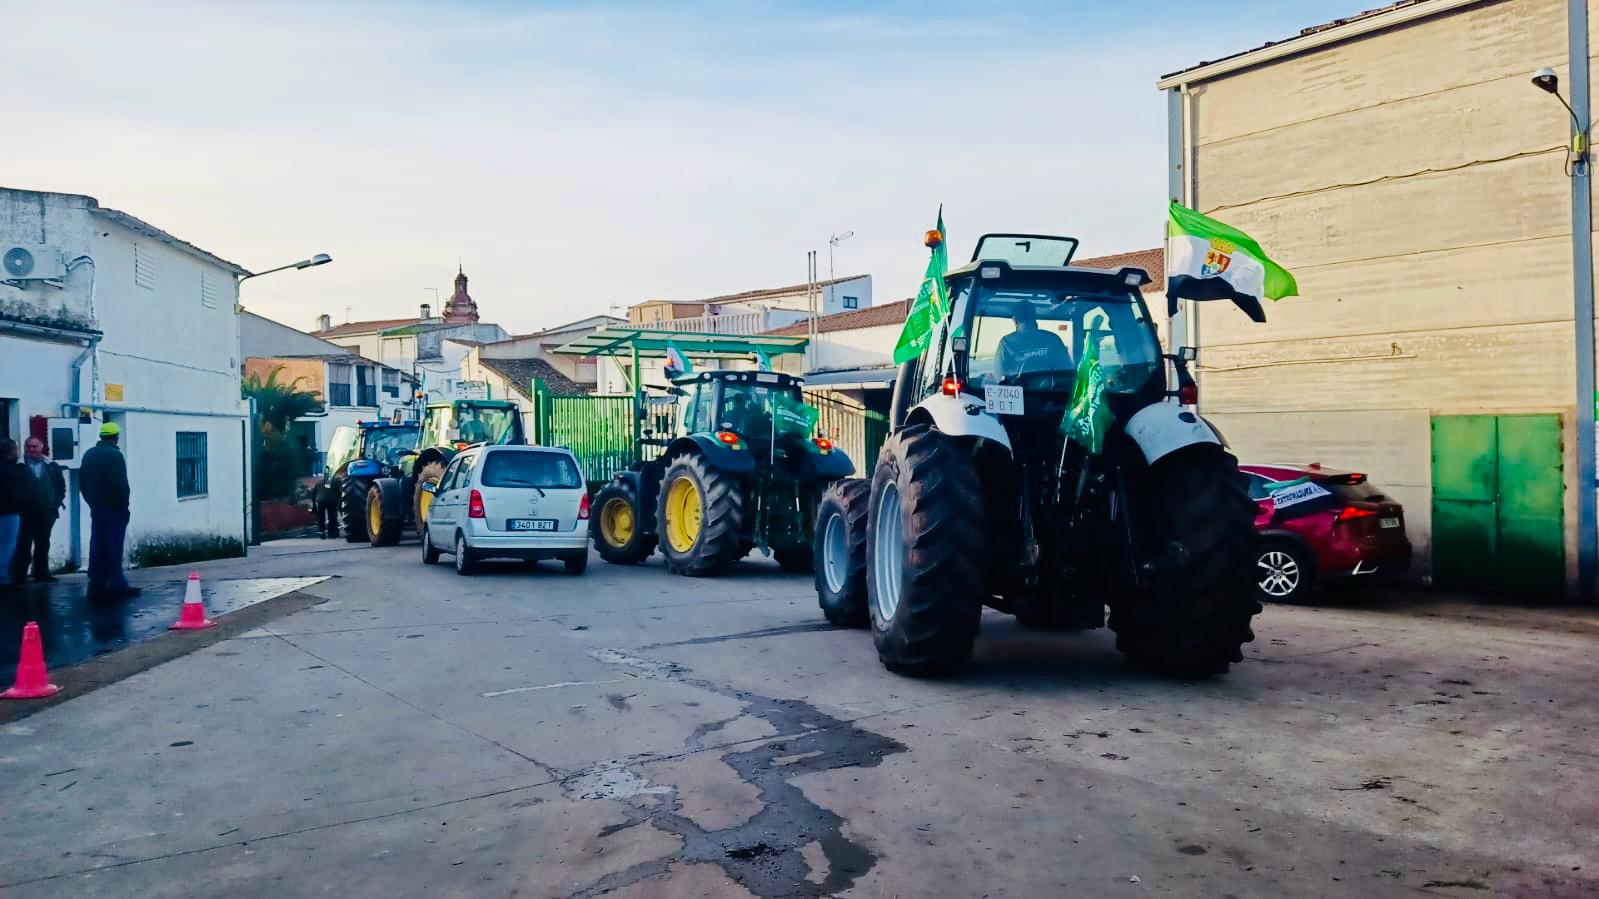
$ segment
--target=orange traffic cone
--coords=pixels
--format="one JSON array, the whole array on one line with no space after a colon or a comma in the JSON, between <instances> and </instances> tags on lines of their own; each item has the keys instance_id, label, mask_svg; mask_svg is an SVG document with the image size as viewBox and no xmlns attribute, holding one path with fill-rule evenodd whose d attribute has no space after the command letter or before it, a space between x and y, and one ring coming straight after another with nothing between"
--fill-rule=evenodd
<instances>
[{"instance_id":1,"label":"orange traffic cone","mask_svg":"<svg viewBox=\"0 0 1599 899\"><path fill-rule=\"evenodd\" d=\"M192 572L188 577L185 596L179 620L172 625L169 629L194 630L213 627L216 623L206 617L201 595L199 575Z\"/></svg>"},{"instance_id":2,"label":"orange traffic cone","mask_svg":"<svg viewBox=\"0 0 1599 899\"><path fill-rule=\"evenodd\" d=\"M49 683L39 630L37 622L28 622L24 628L19 661L14 686L0 694L0 699L29 699L47 697L60 691L60 687Z\"/></svg>"}]
</instances>

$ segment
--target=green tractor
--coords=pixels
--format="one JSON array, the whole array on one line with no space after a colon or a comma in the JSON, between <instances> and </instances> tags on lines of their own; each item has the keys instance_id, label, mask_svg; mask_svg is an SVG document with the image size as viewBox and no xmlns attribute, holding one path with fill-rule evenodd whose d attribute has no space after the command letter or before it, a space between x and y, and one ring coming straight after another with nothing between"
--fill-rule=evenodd
<instances>
[{"instance_id":1,"label":"green tractor","mask_svg":"<svg viewBox=\"0 0 1599 899\"><path fill-rule=\"evenodd\" d=\"M827 439L815 436L815 411L804 404L799 377L767 371L705 371L673 376L672 391L678 397L675 436L641 438L640 444L664 448L658 459L634 461L595 494L590 530L596 550L608 562L625 565L643 562L658 546L670 571L687 576L713 576L757 548L768 553L787 571L812 571L812 540L817 504L830 483L853 473L853 462Z\"/></svg>"},{"instance_id":2,"label":"green tractor","mask_svg":"<svg viewBox=\"0 0 1599 899\"><path fill-rule=\"evenodd\" d=\"M407 454L397 469L372 481L366 495L364 531L373 546L391 546L399 542L407 524L411 522L419 536L434 493L418 488L421 483L437 484L446 466L456 453L472 445L522 445L527 443L520 408L510 400L458 400L451 402L428 404L420 431L419 450Z\"/></svg>"},{"instance_id":3,"label":"green tractor","mask_svg":"<svg viewBox=\"0 0 1599 899\"><path fill-rule=\"evenodd\" d=\"M952 311L936 327L922 356L900 367L890 415L894 428L869 480L850 479L832 485L818 512L816 583L822 612L835 623L870 626L881 662L893 670L917 675L948 670L970 656L984 605L1016 616L1024 627L1086 630L1109 624L1119 649L1137 666L1191 677L1225 672L1252 636L1251 619L1261 609L1253 590L1254 502L1219 432L1184 404L1192 403L1191 350L1165 357L1140 289L1150 278L1141 269L1100 270L1070 266L1076 240L1032 235L987 235L969 263L944 277Z\"/></svg>"},{"instance_id":4,"label":"green tractor","mask_svg":"<svg viewBox=\"0 0 1599 899\"><path fill-rule=\"evenodd\" d=\"M381 421L362 421L353 426L341 426L334 431L326 455L326 467L323 476L326 491L337 505L340 525L348 542L361 542L368 539L367 498L374 481L384 477L398 477L407 461L415 451L421 430L416 422L392 423Z\"/></svg>"}]
</instances>

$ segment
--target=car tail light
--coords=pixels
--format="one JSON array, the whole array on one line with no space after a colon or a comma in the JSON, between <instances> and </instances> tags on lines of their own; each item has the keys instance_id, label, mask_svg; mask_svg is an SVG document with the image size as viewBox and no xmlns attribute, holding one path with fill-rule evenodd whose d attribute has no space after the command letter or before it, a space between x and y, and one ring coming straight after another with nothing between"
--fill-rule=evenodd
<instances>
[{"instance_id":1,"label":"car tail light","mask_svg":"<svg viewBox=\"0 0 1599 899\"><path fill-rule=\"evenodd\" d=\"M1346 505L1336 516L1337 521L1346 521L1350 520L1377 516L1379 513L1377 509L1362 506L1350 505Z\"/></svg>"},{"instance_id":2,"label":"car tail light","mask_svg":"<svg viewBox=\"0 0 1599 899\"><path fill-rule=\"evenodd\" d=\"M1199 392L1197 383L1188 383L1180 386L1178 392L1179 402L1183 405L1197 405L1199 401Z\"/></svg>"},{"instance_id":3,"label":"car tail light","mask_svg":"<svg viewBox=\"0 0 1599 899\"><path fill-rule=\"evenodd\" d=\"M591 498L589 494L585 493L581 500L577 518L580 520L586 520L590 518L591 510Z\"/></svg>"},{"instance_id":4,"label":"car tail light","mask_svg":"<svg viewBox=\"0 0 1599 899\"><path fill-rule=\"evenodd\" d=\"M469 500L468 517L474 519L484 519L486 515L485 507L481 493L474 488L470 493Z\"/></svg>"},{"instance_id":5,"label":"car tail light","mask_svg":"<svg viewBox=\"0 0 1599 899\"><path fill-rule=\"evenodd\" d=\"M958 379L952 374L945 377L942 383L942 394L953 397L959 394L962 386Z\"/></svg>"}]
</instances>

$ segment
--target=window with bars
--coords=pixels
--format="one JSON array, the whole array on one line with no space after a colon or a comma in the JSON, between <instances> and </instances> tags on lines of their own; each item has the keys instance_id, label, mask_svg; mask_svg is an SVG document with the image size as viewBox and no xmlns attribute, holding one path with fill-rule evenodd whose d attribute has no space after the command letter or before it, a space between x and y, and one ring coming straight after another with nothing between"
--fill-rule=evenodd
<instances>
[{"instance_id":1,"label":"window with bars","mask_svg":"<svg viewBox=\"0 0 1599 899\"><path fill-rule=\"evenodd\" d=\"M373 375L373 367L364 365L356 367L357 385L357 406L377 406L376 387Z\"/></svg>"},{"instance_id":2,"label":"window with bars","mask_svg":"<svg viewBox=\"0 0 1599 899\"><path fill-rule=\"evenodd\" d=\"M203 432L180 432L176 432L176 478L178 498L205 496L208 491L208 467L207 434Z\"/></svg>"},{"instance_id":3,"label":"window with bars","mask_svg":"<svg viewBox=\"0 0 1599 899\"><path fill-rule=\"evenodd\" d=\"M382 382L383 392L390 397L399 397L399 372L392 369L384 369L382 372Z\"/></svg>"},{"instance_id":4,"label":"window with bars","mask_svg":"<svg viewBox=\"0 0 1599 899\"><path fill-rule=\"evenodd\" d=\"M346 363L328 363L328 405L348 407L352 404L351 365Z\"/></svg>"},{"instance_id":5,"label":"window with bars","mask_svg":"<svg viewBox=\"0 0 1599 899\"><path fill-rule=\"evenodd\" d=\"M136 242L133 247L133 272L135 284L142 288L155 290L155 259L153 254Z\"/></svg>"}]
</instances>

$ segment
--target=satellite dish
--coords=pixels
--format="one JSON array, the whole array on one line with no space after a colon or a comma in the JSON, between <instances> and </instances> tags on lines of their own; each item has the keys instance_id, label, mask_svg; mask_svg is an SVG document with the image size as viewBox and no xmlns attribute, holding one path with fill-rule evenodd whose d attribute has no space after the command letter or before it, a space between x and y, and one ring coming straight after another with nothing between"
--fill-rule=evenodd
<instances>
[{"instance_id":1,"label":"satellite dish","mask_svg":"<svg viewBox=\"0 0 1599 899\"><path fill-rule=\"evenodd\" d=\"M25 248L19 247L13 247L6 251L1 261L7 275L16 278L23 278L32 273L35 267L35 260L33 254Z\"/></svg>"}]
</instances>

